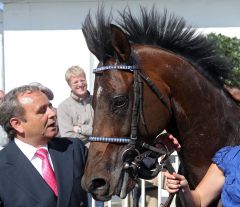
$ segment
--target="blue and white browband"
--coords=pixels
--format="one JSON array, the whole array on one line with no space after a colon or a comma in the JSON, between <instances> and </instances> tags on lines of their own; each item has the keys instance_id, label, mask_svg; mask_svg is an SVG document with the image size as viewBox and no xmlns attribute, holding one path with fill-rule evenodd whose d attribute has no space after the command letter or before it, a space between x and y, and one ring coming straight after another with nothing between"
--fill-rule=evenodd
<instances>
[{"instance_id":1,"label":"blue and white browband","mask_svg":"<svg viewBox=\"0 0 240 207\"><path fill-rule=\"evenodd\" d=\"M98 137L92 136L87 139L91 142L99 142L114 143L126 143L126 144L130 142L131 140L132 139L121 137L123 138L119 138L105 137Z\"/></svg>"},{"instance_id":2,"label":"blue and white browband","mask_svg":"<svg viewBox=\"0 0 240 207\"><path fill-rule=\"evenodd\" d=\"M137 70L137 67L136 66L126 65L108 65L110 66L105 66L99 67L95 69L93 69L93 73L97 72L98 71L109 70L116 69L120 70L118 69L123 70L128 70L132 71Z\"/></svg>"}]
</instances>

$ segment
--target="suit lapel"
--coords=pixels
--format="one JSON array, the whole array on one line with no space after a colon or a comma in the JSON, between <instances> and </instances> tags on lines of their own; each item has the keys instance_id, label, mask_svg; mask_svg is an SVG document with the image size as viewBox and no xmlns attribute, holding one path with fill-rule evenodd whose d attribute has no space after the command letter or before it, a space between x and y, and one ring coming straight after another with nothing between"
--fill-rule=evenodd
<instances>
[{"instance_id":1,"label":"suit lapel","mask_svg":"<svg viewBox=\"0 0 240 207\"><path fill-rule=\"evenodd\" d=\"M44 180L38 172L27 158L16 145L14 141L11 141L6 148L8 155L7 154L8 159L6 163L8 170L7 176L15 182L17 187L21 188L21 189L33 199L36 200L36 203L40 203L42 206L46 206L47 203L54 204L56 201L55 197L52 191Z\"/></svg>"},{"instance_id":2,"label":"suit lapel","mask_svg":"<svg viewBox=\"0 0 240 207\"><path fill-rule=\"evenodd\" d=\"M55 142L53 138L48 144L49 150L53 164L58 188L58 202L57 206L66 207L69 205L71 195L72 191L73 179L73 149L70 144L67 148L65 144L65 146L61 146L60 142Z\"/></svg>"}]
</instances>

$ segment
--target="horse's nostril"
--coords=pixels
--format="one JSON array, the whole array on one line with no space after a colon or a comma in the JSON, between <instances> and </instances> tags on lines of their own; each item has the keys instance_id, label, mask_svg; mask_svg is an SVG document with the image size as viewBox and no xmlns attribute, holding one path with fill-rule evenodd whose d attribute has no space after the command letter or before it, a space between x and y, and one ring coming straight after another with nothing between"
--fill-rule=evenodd
<instances>
[{"instance_id":1,"label":"horse's nostril","mask_svg":"<svg viewBox=\"0 0 240 207\"><path fill-rule=\"evenodd\" d=\"M94 179L92 182L92 188L95 189L99 189L105 186L106 184L105 180L104 179L96 178L98 179Z\"/></svg>"},{"instance_id":2,"label":"horse's nostril","mask_svg":"<svg viewBox=\"0 0 240 207\"><path fill-rule=\"evenodd\" d=\"M88 192L90 192L95 200L99 200L104 201L110 200L112 196L112 193L109 192L109 186L108 181L102 178L94 178L96 179L92 179L89 184L91 184L88 187Z\"/></svg>"}]
</instances>

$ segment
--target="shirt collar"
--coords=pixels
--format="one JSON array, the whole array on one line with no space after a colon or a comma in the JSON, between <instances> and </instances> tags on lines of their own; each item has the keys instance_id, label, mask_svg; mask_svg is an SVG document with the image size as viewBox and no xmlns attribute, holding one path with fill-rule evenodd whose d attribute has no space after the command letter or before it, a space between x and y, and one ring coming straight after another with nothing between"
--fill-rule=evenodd
<instances>
[{"instance_id":1,"label":"shirt collar","mask_svg":"<svg viewBox=\"0 0 240 207\"><path fill-rule=\"evenodd\" d=\"M90 97L90 93L88 90L86 96L83 98L81 98L76 95L71 91L71 97L78 102L82 102L86 100Z\"/></svg>"},{"instance_id":2,"label":"shirt collar","mask_svg":"<svg viewBox=\"0 0 240 207\"><path fill-rule=\"evenodd\" d=\"M35 156L35 154L38 148L35 147L20 140L16 138L14 140L16 144L26 157L31 161ZM45 148L47 151L48 149L47 145L44 146L40 148Z\"/></svg>"}]
</instances>

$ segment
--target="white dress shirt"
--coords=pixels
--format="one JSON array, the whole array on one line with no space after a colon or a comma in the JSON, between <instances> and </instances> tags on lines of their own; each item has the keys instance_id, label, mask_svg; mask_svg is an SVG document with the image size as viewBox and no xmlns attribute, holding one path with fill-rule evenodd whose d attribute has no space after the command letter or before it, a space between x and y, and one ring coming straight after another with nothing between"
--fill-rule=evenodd
<instances>
[{"instance_id":1,"label":"white dress shirt","mask_svg":"<svg viewBox=\"0 0 240 207\"><path fill-rule=\"evenodd\" d=\"M26 143L16 138L14 140L16 144L23 153L33 165L42 176L42 161L39 157L35 156L35 154L38 149L33 146ZM48 157L51 165L53 169L54 171L54 169L51 158L49 153L48 153ZM47 145L43 147L40 148L43 148L47 150L48 152L48 149Z\"/></svg>"}]
</instances>

